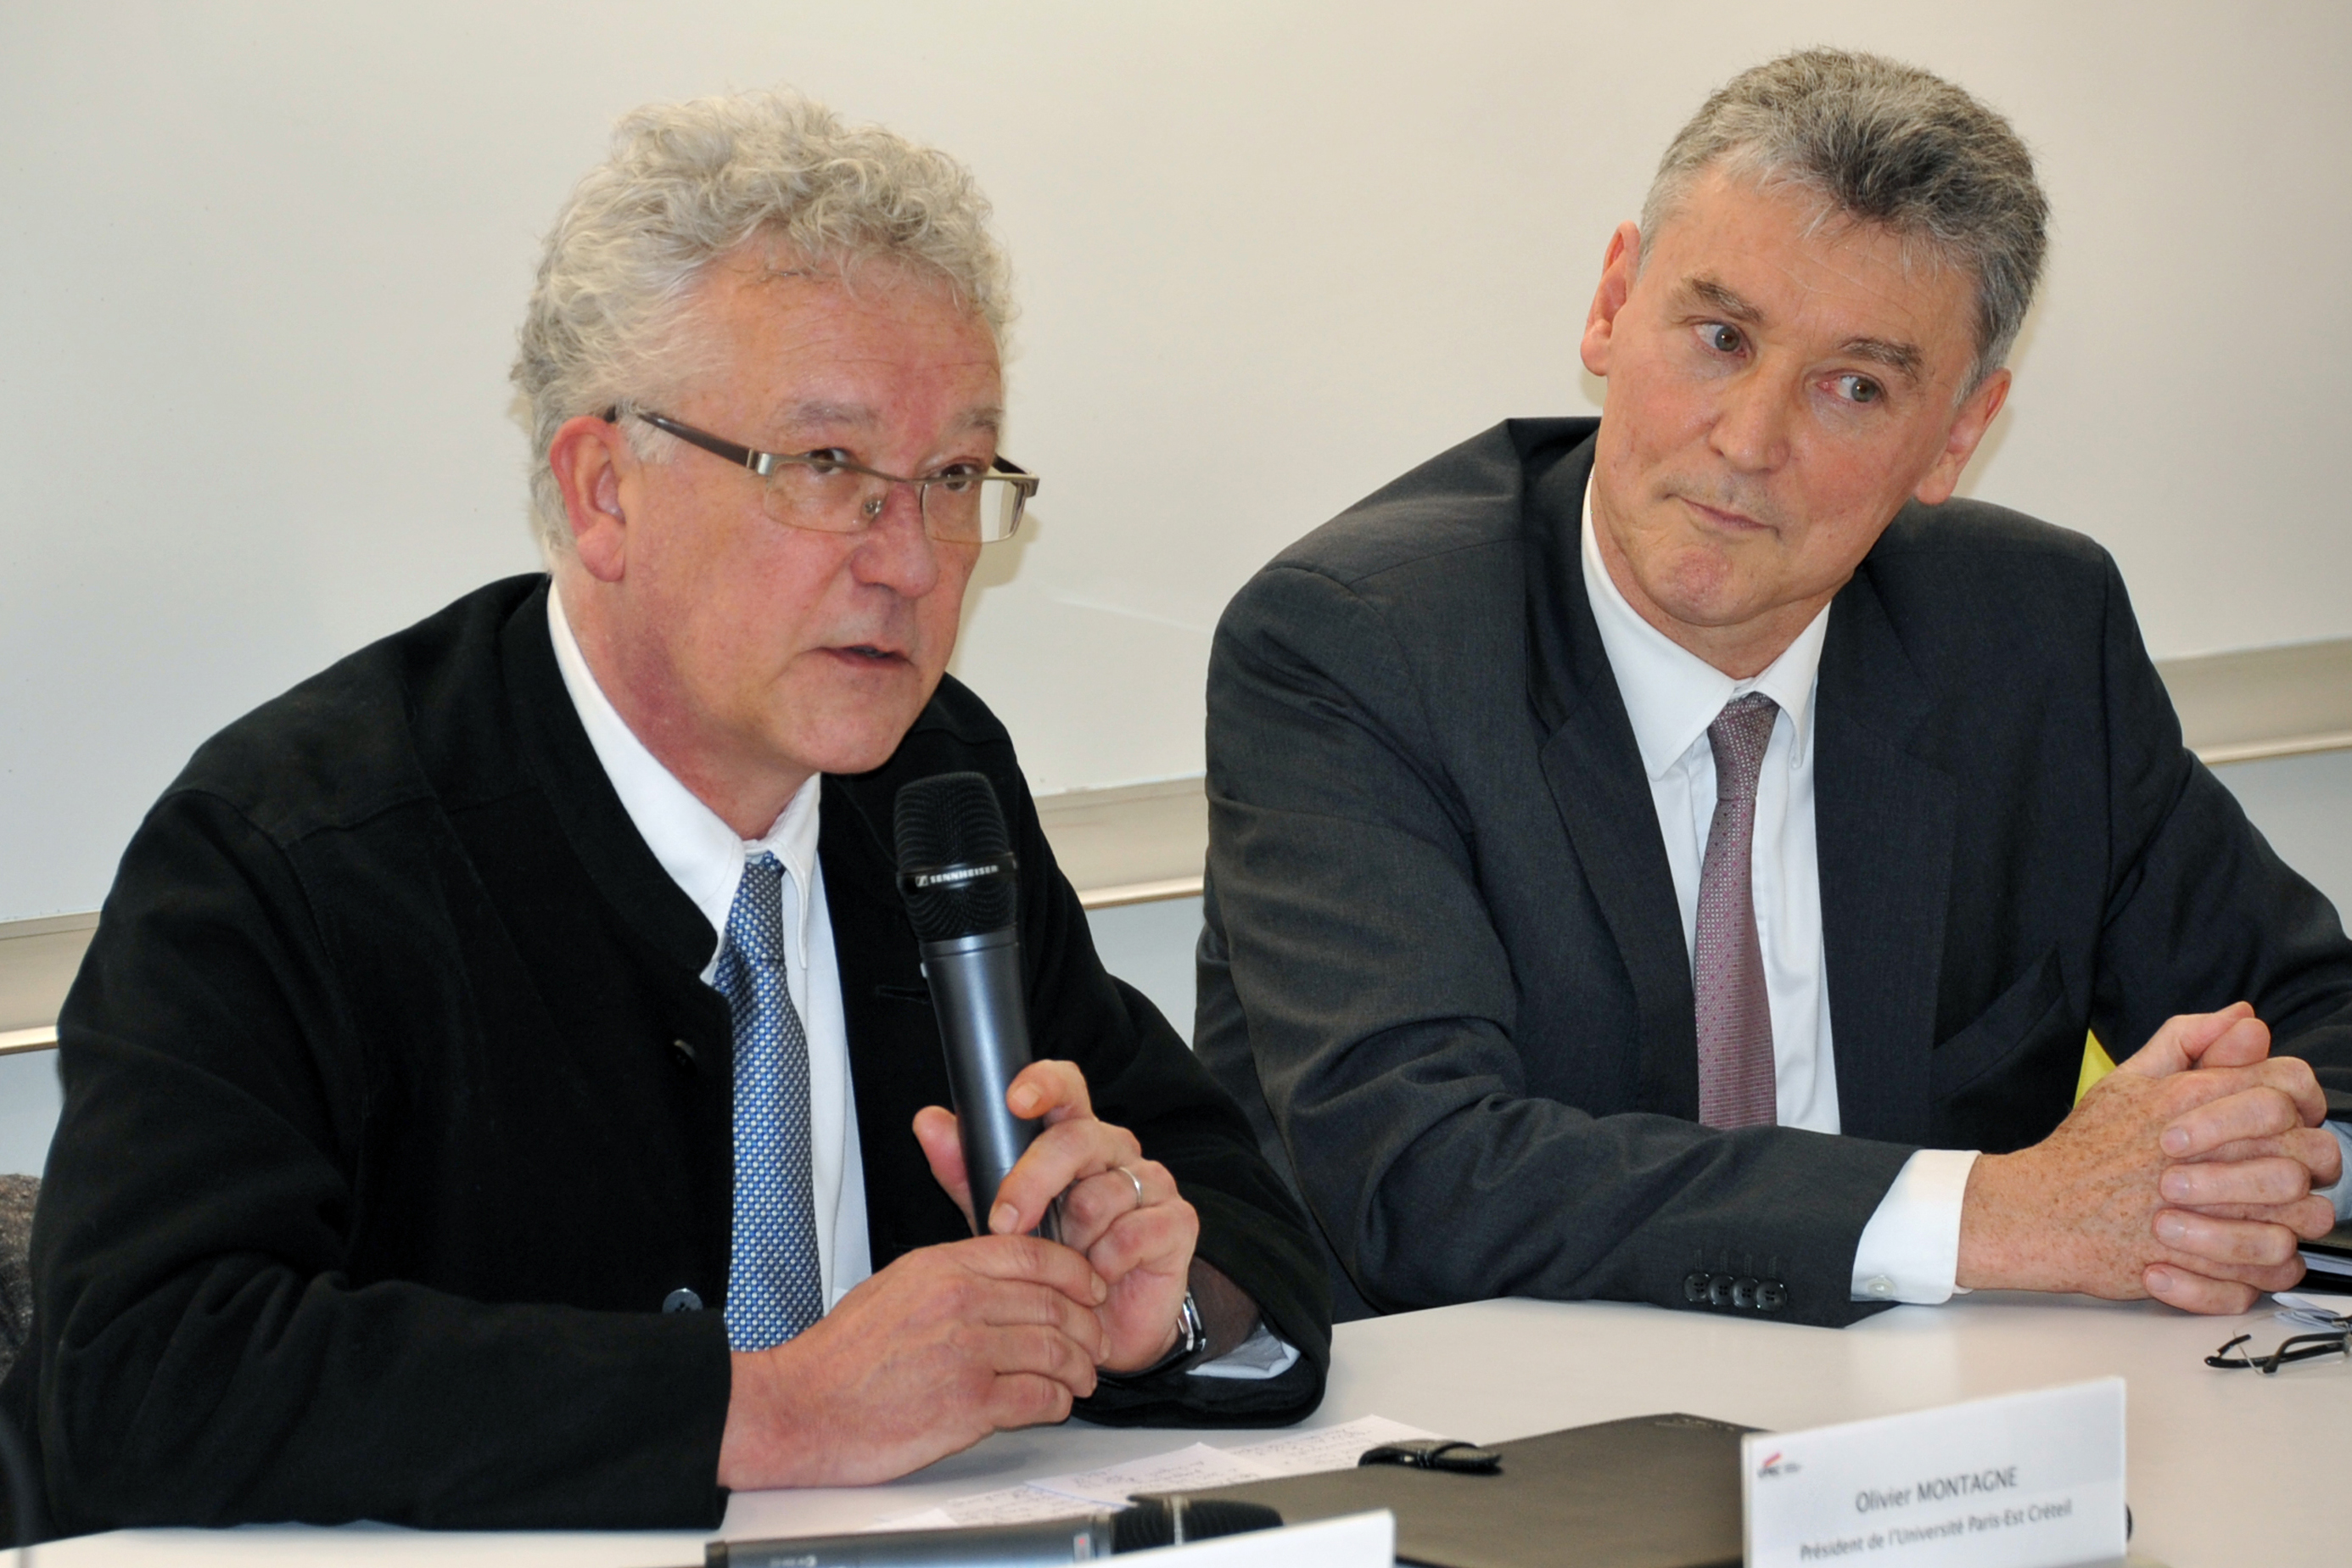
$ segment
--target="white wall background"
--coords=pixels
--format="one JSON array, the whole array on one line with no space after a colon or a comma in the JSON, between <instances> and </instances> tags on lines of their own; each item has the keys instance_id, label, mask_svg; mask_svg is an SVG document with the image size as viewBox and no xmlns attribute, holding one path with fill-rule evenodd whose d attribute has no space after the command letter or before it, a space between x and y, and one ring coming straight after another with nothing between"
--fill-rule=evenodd
<instances>
[{"instance_id":1,"label":"white wall background","mask_svg":"<svg viewBox=\"0 0 2352 1568\"><path fill-rule=\"evenodd\" d=\"M1352 0L887 0L194 5L0 5L0 395L11 437L0 474L0 921L95 907L136 817L205 733L305 674L493 575L527 568L520 437L506 417L506 366L540 232L620 110L643 100L786 81L957 152L993 194L1024 296L1008 451L1046 476L1040 528L990 563L957 666L1008 718L1042 790L1197 771L1206 635L1233 588L1277 547L1412 462L1507 415L1590 408L1572 351L1601 247L1674 128L1723 77L1785 47L1823 40L1895 52L1954 76L2012 115L2042 157L2059 222L2050 283L2021 351L2019 389L1970 489L2094 532L2118 553L2159 656L2352 634L2352 535L2339 514L2344 431L2352 426L2352 8L2336 0L1979 0L1976 5L1656 0L1641 6L1467 0L1411 5Z\"/></svg>"}]
</instances>

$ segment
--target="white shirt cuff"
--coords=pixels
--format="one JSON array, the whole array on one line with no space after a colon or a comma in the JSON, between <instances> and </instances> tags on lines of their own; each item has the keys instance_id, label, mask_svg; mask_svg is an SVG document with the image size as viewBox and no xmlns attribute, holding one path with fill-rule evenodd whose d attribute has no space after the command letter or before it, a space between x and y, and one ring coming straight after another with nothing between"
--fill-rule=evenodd
<instances>
[{"instance_id":1,"label":"white shirt cuff","mask_svg":"<svg viewBox=\"0 0 2352 1568\"><path fill-rule=\"evenodd\" d=\"M1262 1320L1250 1336L1225 1355L1191 1369L1190 1375L1240 1380L1269 1380L1287 1372L1299 1359L1300 1352L1269 1330Z\"/></svg>"},{"instance_id":2,"label":"white shirt cuff","mask_svg":"<svg viewBox=\"0 0 2352 1568\"><path fill-rule=\"evenodd\" d=\"M2330 1120L2325 1124L2336 1139L2343 1154L2343 1173L2336 1185L2320 1191L2318 1194L2330 1200L2339 1225L2352 1221L2352 1124Z\"/></svg>"},{"instance_id":3,"label":"white shirt cuff","mask_svg":"<svg viewBox=\"0 0 2352 1568\"><path fill-rule=\"evenodd\" d=\"M1954 1293L1962 1206L1969 1176L1979 1152L1972 1151L1920 1150L1907 1161L1864 1230L1854 1259L1851 1295L1856 1300L1927 1304L1944 1303Z\"/></svg>"}]
</instances>

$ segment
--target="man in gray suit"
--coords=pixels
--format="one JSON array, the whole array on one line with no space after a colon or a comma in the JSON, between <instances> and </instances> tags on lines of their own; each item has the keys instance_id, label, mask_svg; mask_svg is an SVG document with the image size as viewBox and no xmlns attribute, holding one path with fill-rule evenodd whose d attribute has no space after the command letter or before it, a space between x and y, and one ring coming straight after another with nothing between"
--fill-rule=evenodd
<instances>
[{"instance_id":1,"label":"man in gray suit","mask_svg":"<svg viewBox=\"0 0 2352 1568\"><path fill-rule=\"evenodd\" d=\"M2088 539L1951 493L2009 390L2004 364L2042 262L2045 206L2025 150L2003 120L1948 82L1884 59L1818 49L1756 68L1715 94L1668 150L1642 217L1611 237L1581 352L1609 389L1601 420L1513 420L1416 468L1284 552L1242 590L1218 628L1207 691L1211 837L1197 1043L1315 1215L1346 1315L1507 1294L1629 1299L1825 1324L1976 1287L2071 1290L2233 1312L2300 1275L2295 1247L2352 1209L2342 1117L2352 1113L2352 952L2333 907L2280 862L2183 742L2110 558ZM2076 1104L2088 1030L2126 1059Z\"/></svg>"}]
</instances>

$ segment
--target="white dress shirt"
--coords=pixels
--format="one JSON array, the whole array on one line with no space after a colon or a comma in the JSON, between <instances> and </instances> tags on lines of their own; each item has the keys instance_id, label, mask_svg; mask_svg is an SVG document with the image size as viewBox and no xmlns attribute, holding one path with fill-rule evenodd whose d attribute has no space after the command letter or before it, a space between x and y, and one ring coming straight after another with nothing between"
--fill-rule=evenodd
<instances>
[{"instance_id":1,"label":"white dress shirt","mask_svg":"<svg viewBox=\"0 0 2352 1568\"><path fill-rule=\"evenodd\" d=\"M612 707L580 650L554 588L548 595L550 633L563 681L598 758L630 818L662 866L719 933L700 977L708 984L715 976L730 911L748 858L772 852L784 869L783 928L787 984L806 1035L810 1072L811 1162L824 1302L828 1311L872 1272L860 1148L838 968L817 849L822 773L810 777L761 839L744 841L656 759ZM1226 1356L1192 1369L1192 1375L1243 1380L1270 1379L1290 1370L1301 1353L1263 1323Z\"/></svg>"},{"instance_id":2,"label":"white dress shirt","mask_svg":"<svg viewBox=\"0 0 2352 1568\"><path fill-rule=\"evenodd\" d=\"M718 936L701 977L707 984L714 978L729 915L748 858L772 852L784 869L782 917L787 984L806 1036L810 1079L811 1163L824 1302L827 1310L872 1273L862 1165L838 969L817 852L821 773L807 780L762 838L746 841L662 766L611 706L580 650L553 588L548 595L550 630L562 676L596 754L630 818L668 875L709 920Z\"/></svg>"},{"instance_id":3,"label":"white dress shirt","mask_svg":"<svg viewBox=\"0 0 2352 1568\"><path fill-rule=\"evenodd\" d=\"M1829 613L1826 606L1769 667L1750 680L1733 680L1643 621L1617 588L1599 553L1587 489L1580 547L1587 595L1636 739L1671 868L1688 951L1694 951L1700 874L1716 801L1716 773L1707 729L1727 701L1752 690L1764 692L1779 708L1759 776L1753 830L1751 888L1774 1041L1776 1097L1779 1124L1833 1134L1842 1131L1824 954L1814 814L1813 760L1817 671ZM1864 1230L1853 1263L1853 1298L1935 1304L1954 1294L1961 1205L1976 1152L1922 1150L1908 1160Z\"/></svg>"}]
</instances>

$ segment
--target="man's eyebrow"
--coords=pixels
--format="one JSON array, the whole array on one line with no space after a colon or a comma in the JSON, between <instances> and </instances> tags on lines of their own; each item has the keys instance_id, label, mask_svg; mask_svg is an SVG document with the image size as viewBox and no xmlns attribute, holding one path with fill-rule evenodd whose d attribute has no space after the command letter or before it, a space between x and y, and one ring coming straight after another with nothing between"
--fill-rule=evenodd
<instances>
[{"instance_id":1,"label":"man's eyebrow","mask_svg":"<svg viewBox=\"0 0 2352 1568\"><path fill-rule=\"evenodd\" d=\"M1701 276L1685 280L1682 290L1696 302L1710 308L1730 321L1750 325L1757 324L1764 321L1764 312L1728 287L1710 277Z\"/></svg>"},{"instance_id":2,"label":"man's eyebrow","mask_svg":"<svg viewBox=\"0 0 2352 1568\"><path fill-rule=\"evenodd\" d=\"M788 427L813 426L846 426L854 427L870 427L879 423L877 413L868 405L816 399L792 405L781 411L780 421ZM1001 431L1004 411L997 405L982 405L967 409L952 426L957 431L982 431L992 434Z\"/></svg>"},{"instance_id":3,"label":"man's eyebrow","mask_svg":"<svg viewBox=\"0 0 2352 1568\"><path fill-rule=\"evenodd\" d=\"M780 411L780 422L790 426L820 425L871 426L877 422L876 411L866 405L813 399L788 405Z\"/></svg>"},{"instance_id":4,"label":"man's eyebrow","mask_svg":"<svg viewBox=\"0 0 2352 1568\"><path fill-rule=\"evenodd\" d=\"M1910 343L1866 338L1851 339L1843 345L1841 352L1846 356L1866 360L1886 366L1910 382L1916 383L1923 379L1924 357L1917 347Z\"/></svg>"}]
</instances>

